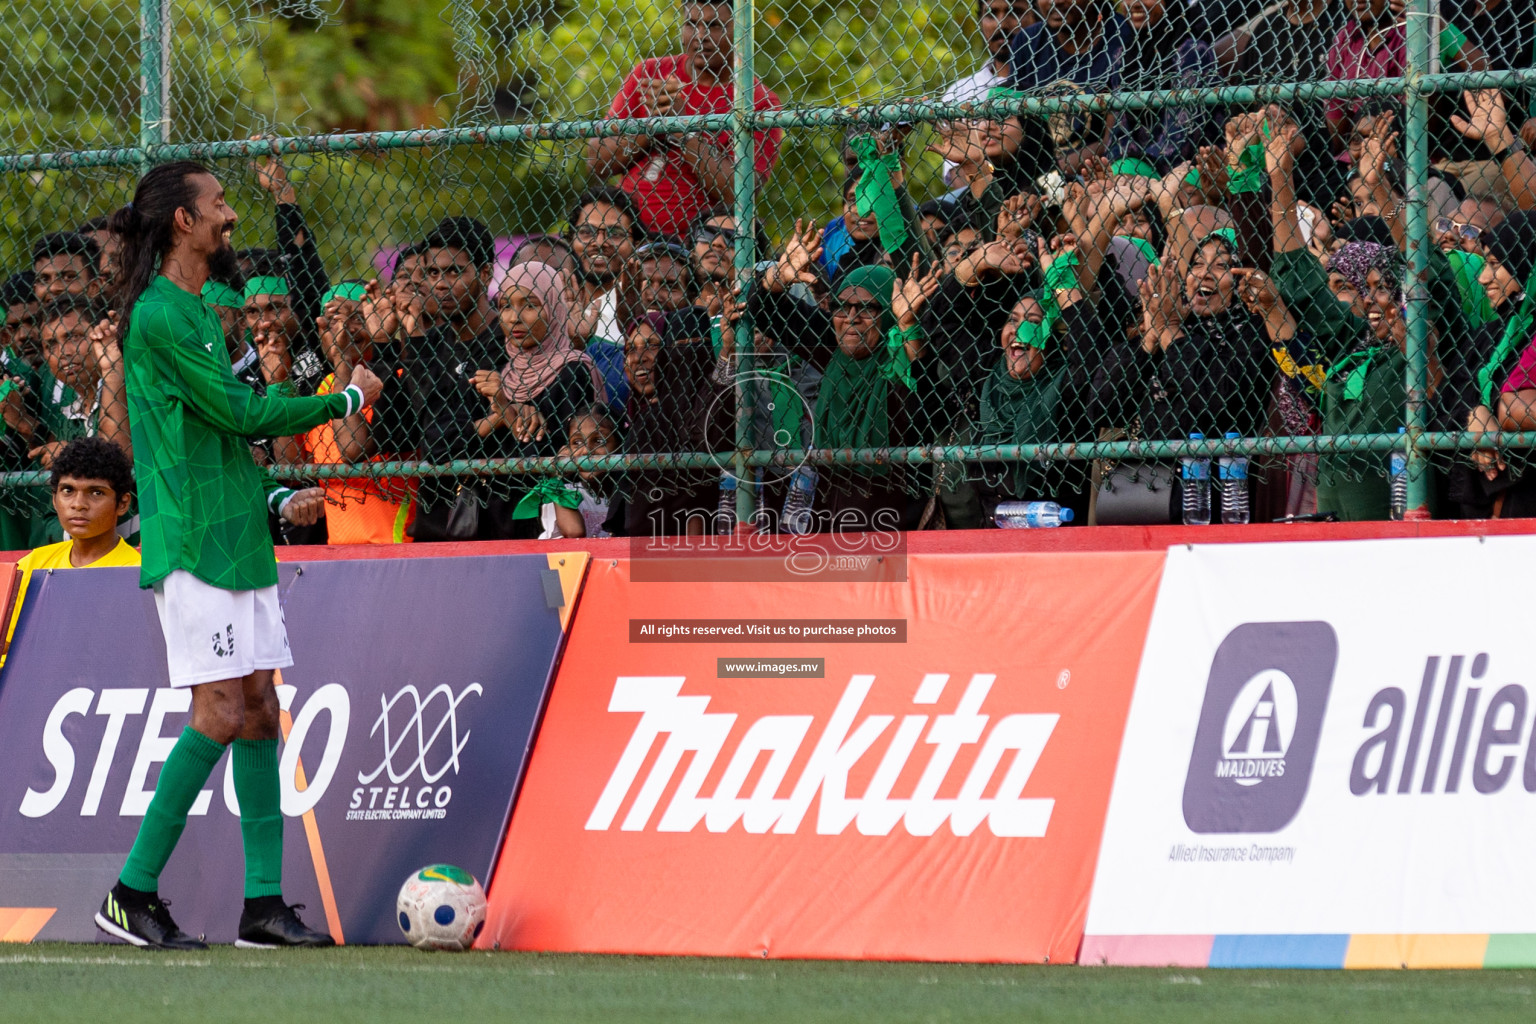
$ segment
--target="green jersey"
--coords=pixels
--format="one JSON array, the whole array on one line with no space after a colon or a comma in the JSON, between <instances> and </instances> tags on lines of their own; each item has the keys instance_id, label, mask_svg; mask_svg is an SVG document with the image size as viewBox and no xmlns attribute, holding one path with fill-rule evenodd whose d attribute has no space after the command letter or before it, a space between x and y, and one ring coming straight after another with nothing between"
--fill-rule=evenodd
<instances>
[{"instance_id":1,"label":"green jersey","mask_svg":"<svg viewBox=\"0 0 1536 1024\"><path fill-rule=\"evenodd\" d=\"M361 391L354 387L332 395L296 398L258 395L233 376L218 316L198 297L158 275L135 304L123 350L129 415L142 524L141 587L149 587L179 568L214 586L231 590L258 589L277 584L276 559L266 520L269 508L275 511L288 492L268 482L253 461L248 437L296 435L327 421L356 413L362 405Z\"/></svg>"}]
</instances>

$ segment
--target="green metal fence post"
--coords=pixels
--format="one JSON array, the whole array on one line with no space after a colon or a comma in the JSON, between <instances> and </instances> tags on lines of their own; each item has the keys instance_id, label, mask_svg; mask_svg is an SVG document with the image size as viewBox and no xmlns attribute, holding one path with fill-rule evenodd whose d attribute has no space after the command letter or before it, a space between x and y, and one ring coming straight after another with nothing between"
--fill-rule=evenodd
<instances>
[{"instance_id":1,"label":"green metal fence post","mask_svg":"<svg viewBox=\"0 0 1536 1024\"><path fill-rule=\"evenodd\" d=\"M1407 162L1405 180L1407 227L1407 263L1405 287L1407 337L1406 342L1407 369L1405 418L1407 454L1406 519L1428 519L1431 484L1429 454L1418 446L1426 428L1426 407L1428 327L1428 296L1427 283L1430 249L1427 189L1428 153L1428 93L1422 88L1422 78L1436 69L1431 66L1434 42L1430 15L1437 7L1429 0L1411 0L1406 29L1405 103L1406 107L1405 142Z\"/></svg>"},{"instance_id":2,"label":"green metal fence post","mask_svg":"<svg viewBox=\"0 0 1536 1024\"><path fill-rule=\"evenodd\" d=\"M734 153L734 205L737 235L734 259L737 280L744 283L751 280L757 258L754 233L756 180L754 135L755 103L755 45L753 0L734 0L734 57L735 83L733 127ZM754 474L746 461L746 451L752 447L752 422L755 387L750 380L753 357L754 336L749 318L744 316L735 329L737 363L736 386L737 407L735 475L738 525L751 522L755 509Z\"/></svg>"},{"instance_id":3,"label":"green metal fence post","mask_svg":"<svg viewBox=\"0 0 1536 1024\"><path fill-rule=\"evenodd\" d=\"M168 141L167 121L169 101L169 32L171 21L170 0L140 0L141 37L140 42L140 128L139 132L140 172L145 173L152 166L156 147Z\"/></svg>"}]
</instances>

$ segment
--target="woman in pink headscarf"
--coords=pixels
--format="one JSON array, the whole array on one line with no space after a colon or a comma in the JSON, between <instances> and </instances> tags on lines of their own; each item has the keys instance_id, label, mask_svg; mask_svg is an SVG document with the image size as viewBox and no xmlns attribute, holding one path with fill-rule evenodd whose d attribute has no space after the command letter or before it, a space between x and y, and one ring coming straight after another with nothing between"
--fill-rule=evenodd
<instances>
[{"instance_id":1,"label":"woman in pink headscarf","mask_svg":"<svg viewBox=\"0 0 1536 1024\"><path fill-rule=\"evenodd\" d=\"M562 272L544 263L527 262L499 271L492 290L510 361L498 372L478 371L473 378L477 388L489 401L491 413L476 423L482 438L506 429L505 440L494 446L493 454L506 457L552 456L565 441L570 418L576 411L604 398L603 383L592 358L572 345L567 332L567 309Z\"/></svg>"}]
</instances>

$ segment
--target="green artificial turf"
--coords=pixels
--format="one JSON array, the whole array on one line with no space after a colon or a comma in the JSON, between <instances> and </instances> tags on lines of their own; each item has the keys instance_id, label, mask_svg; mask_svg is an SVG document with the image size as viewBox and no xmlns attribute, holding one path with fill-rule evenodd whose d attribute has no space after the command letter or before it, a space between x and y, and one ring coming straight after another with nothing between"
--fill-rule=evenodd
<instances>
[{"instance_id":1,"label":"green artificial turf","mask_svg":"<svg viewBox=\"0 0 1536 1024\"><path fill-rule=\"evenodd\" d=\"M1210 970L775 961L492 953L426 954L407 948L349 948L312 952L237 951L227 946L192 954L149 953L118 946L43 944L0 947L0 1021L53 1022L320 1022L324 1024L462 1021L619 1022L792 1022L877 1021L886 1024L961 1021L1134 1021L1140 1024L1330 1021L1395 1024L1425 1021L1536 1022L1536 971L1389 972Z\"/></svg>"}]
</instances>

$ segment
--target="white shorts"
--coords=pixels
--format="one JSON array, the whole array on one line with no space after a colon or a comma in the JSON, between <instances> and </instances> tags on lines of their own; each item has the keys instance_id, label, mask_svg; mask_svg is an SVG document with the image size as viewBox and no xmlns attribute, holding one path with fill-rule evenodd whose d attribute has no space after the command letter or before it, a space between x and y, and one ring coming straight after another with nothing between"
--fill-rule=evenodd
<instances>
[{"instance_id":1,"label":"white shorts","mask_svg":"<svg viewBox=\"0 0 1536 1024\"><path fill-rule=\"evenodd\" d=\"M293 663L276 585L256 590L232 591L213 586L182 570L175 570L154 586L155 600L165 639L171 686L179 688L246 676L255 671L290 667Z\"/></svg>"}]
</instances>

